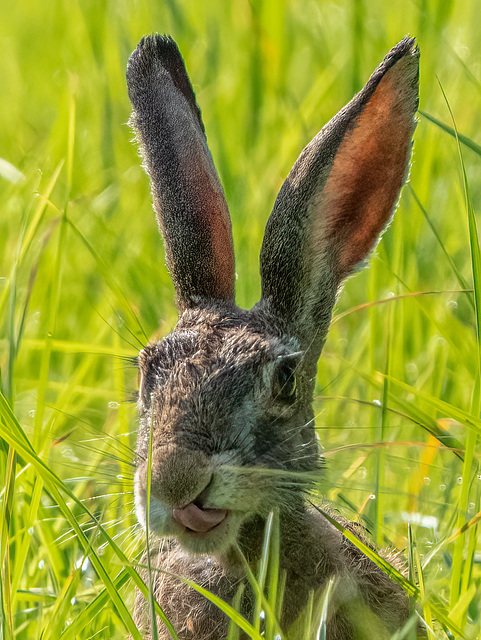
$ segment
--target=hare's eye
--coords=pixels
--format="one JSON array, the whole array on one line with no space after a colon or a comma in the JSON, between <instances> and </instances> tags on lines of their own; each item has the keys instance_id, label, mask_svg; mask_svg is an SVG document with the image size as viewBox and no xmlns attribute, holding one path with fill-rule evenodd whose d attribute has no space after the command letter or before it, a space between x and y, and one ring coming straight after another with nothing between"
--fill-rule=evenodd
<instances>
[{"instance_id":1,"label":"hare's eye","mask_svg":"<svg viewBox=\"0 0 481 640\"><path fill-rule=\"evenodd\" d=\"M273 396L275 400L292 403L296 397L296 380L294 363L282 362L277 368L274 380Z\"/></svg>"}]
</instances>

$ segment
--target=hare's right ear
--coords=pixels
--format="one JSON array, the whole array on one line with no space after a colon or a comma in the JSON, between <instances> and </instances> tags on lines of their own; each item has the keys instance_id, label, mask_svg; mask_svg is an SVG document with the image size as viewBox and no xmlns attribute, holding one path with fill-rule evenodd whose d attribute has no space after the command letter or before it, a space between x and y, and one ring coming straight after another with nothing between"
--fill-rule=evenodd
<instances>
[{"instance_id":1,"label":"hare's right ear","mask_svg":"<svg viewBox=\"0 0 481 640\"><path fill-rule=\"evenodd\" d=\"M164 239L167 263L175 285L180 309L198 304L200 300L234 301L234 254L230 219L225 197L208 149L200 112L181 55L173 39L167 36L154 35L142 39L130 58L127 70L127 84L133 111L130 123L136 132L146 170L150 178L154 204L160 229Z\"/></svg>"},{"instance_id":2,"label":"hare's right ear","mask_svg":"<svg viewBox=\"0 0 481 640\"><path fill-rule=\"evenodd\" d=\"M317 362L329 324L332 310L340 284L365 258L376 242L389 220L407 172L418 101L418 51L412 38L406 38L391 50L363 88L321 131L302 152L281 189L268 222L261 253L262 299L260 305L271 319L298 340L300 348L308 353L311 364Z\"/></svg>"}]
</instances>

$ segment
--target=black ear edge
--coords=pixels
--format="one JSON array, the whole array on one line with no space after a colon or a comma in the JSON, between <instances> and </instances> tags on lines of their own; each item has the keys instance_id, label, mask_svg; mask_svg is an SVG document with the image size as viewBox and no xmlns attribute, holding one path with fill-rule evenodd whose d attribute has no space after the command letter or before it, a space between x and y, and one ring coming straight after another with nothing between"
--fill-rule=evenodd
<instances>
[{"instance_id":1,"label":"black ear edge","mask_svg":"<svg viewBox=\"0 0 481 640\"><path fill-rule=\"evenodd\" d=\"M139 101L144 99L146 91L146 81L151 82L152 75L160 65L168 73L175 87L185 98L204 136L205 131L201 116L201 112L196 100L182 56L176 43L170 35L155 33L142 38L136 48L132 53L128 61L126 74L129 97L133 106L137 111Z\"/></svg>"},{"instance_id":2,"label":"black ear edge","mask_svg":"<svg viewBox=\"0 0 481 640\"><path fill-rule=\"evenodd\" d=\"M411 56L413 64L418 65L418 60L420 56L419 48L417 47L415 38L410 36L405 36L401 41L394 46L375 70L370 77L362 89L345 108L350 110L353 116L359 114L367 104L377 88L379 84L388 71L394 67L396 63L407 56ZM416 93L414 111L418 109L419 99L417 87L418 85L419 71L413 78L413 88ZM359 104L355 105L356 101Z\"/></svg>"},{"instance_id":3,"label":"black ear edge","mask_svg":"<svg viewBox=\"0 0 481 640\"><path fill-rule=\"evenodd\" d=\"M372 75L371 78L376 76L378 72L382 75L400 59L409 53L415 57L419 57L419 49L417 46L415 37L407 35L392 48Z\"/></svg>"},{"instance_id":4,"label":"black ear edge","mask_svg":"<svg viewBox=\"0 0 481 640\"><path fill-rule=\"evenodd\" d=\"M340 143L346 131L352 127L367 105L384 77L402 58L411 58L410 63L416 67L416 72L412 75L410 93L412 100L412 110L414 114L417 110L419 103L419 93L418 89L419 79L419 62L420 52L414 37L406 36L393 47L374 71L363 87L319 132L312 142L317 140L320 142L325 137L334 135ZM339 144L333 143L336 149Z\"/></svg>"}]
</instances>

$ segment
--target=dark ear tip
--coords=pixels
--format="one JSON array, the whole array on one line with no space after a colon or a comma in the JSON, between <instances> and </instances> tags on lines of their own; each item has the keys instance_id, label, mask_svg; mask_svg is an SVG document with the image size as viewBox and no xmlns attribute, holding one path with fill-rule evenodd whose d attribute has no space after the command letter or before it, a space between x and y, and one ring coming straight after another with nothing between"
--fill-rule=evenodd
<instances>
[{"instance_id":1,"label":"dark ear tip","mask_svg":"<svg viewBox=\"0 0 481 640\"><path fill-rule=\"evenodd\" d=\"M166 34L162 35L157 33L142 38L137 48L139 50L145 51L150 57L155 57L164 63L170 60L180 58L180 53L177 44L171 36Z\"/></svg>"},{"instance_id":2,"label":"dark ear tip","mask_svg":"<svg viewBox=\"0 0 481 640\"><path fill-rule=\"evenodd\" d=\"M416 111L418 106L419 64L420 53L414 37L406 36L392 48L372 75L362 92L364 104L368 101L380 82L386 74L392 70L399 74L397 80L398 86L400 91L405 93L406 99L405 105L409 105L409 110Z\"/></svg>"},{"instance_id":3,"label":"dark ear tip","mask_svg":"<svg viewBox=\"0 0 481 640\"><path fill-rule=\"evenodd\" d=\"M145 75L151 71L151 69L159 64L167 68L179 63L183 64L180 52L175 41L170 35L153 34L148 36L144 36L130 56L127 66L127 79L129 83L139 74Z\"/></svg>"},{"instance_id":4,"label":"dark ear tip","mask_svg":"<svg viewBox=\"0 0 481 640\"><path fill-rule=\"evenodd\" d=\"M391 53L396 51L400 54L399 57L403 56L410 53L415 57L419 57L419 49L416 43L415 37L410 36L406 35L400 42L395 45L391 51Z\"/></svg>"},{"instance_id":5,"label":"dark ear tip","mask_svg":"<svg viewBox=\"0 0 481 640\"><path fill-rule=\"evenodd\" d=\"M401 41L397 43L385 57L381 65L384 72L391 68L395 64L403 58L414 66L418 66L420 54L415 38L410 36L405 36Z\"/></svg>"},{"instance_id":6,"label":"dark ear tip","mask_svg":"<svg viewBox=\"0 0 481 640\"><path fill-rule=\"evenodd\" d=\"M406 36L391 49L371 76L365 86L354 100L360 105L362 110L370 99L379 84L386 74L396 67L400 75L398 79L399 86L410 90L414 111L417 107L418 82L419 70L419 51L414 37Z\"/></svg>"}]
</instances>

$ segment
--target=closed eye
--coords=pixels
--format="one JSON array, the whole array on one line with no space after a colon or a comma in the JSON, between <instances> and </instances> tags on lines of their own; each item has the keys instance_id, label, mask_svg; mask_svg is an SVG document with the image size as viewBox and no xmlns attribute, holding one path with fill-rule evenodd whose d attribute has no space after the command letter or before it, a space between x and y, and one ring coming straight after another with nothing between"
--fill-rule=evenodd
<instances>
[{"instance_id":1,"label":"closed eye","mask_svg":"<svg viewBox=\"0 0 481 640\"><path fill-rule=\"evenodd\" d=\"M283 360L278 364L274 374L273 385L273 396L274 400L286 403L291 404L296 400L297 394L297 386L296 375L297 361L287 360Z\"/></svg>"}]
</instances>

